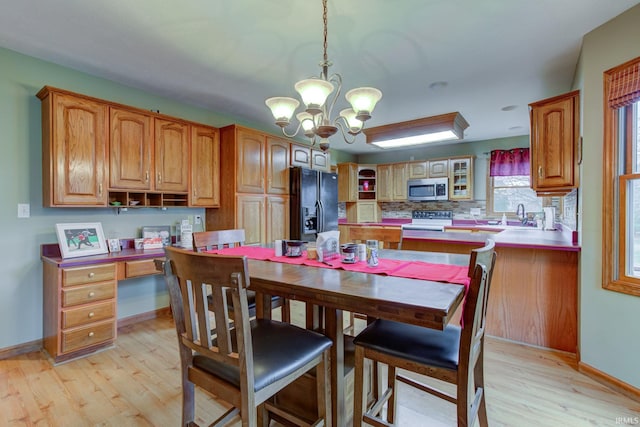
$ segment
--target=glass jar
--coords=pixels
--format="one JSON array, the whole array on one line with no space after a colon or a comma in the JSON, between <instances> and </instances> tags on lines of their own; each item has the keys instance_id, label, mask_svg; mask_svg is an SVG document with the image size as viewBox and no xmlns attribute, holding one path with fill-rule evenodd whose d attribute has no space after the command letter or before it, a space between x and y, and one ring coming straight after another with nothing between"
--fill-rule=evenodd
<instances>
[{"instance_id":1,"label":"glass jar","mask_svg":"<svg viewBox=\"0 0 640 427\"><path fill-rule=\"evenodd\" d=\"M367 265L370 267L374 267L378 266L378 240L366 240L367 254Z\"/></svg>"}]
</instances>

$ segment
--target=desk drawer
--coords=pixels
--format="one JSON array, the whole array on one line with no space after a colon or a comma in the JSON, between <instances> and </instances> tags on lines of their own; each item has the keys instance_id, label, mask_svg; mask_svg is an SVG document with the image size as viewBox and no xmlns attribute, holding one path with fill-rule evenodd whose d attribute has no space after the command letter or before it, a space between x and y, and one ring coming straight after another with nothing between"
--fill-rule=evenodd
<instances>
[{"instance_id":1,"label":"desk drawer","mask_svg":"<svg viewBox=\"0 0 640 427\"><path fill-rule=\"evenodd\" d=\"M68 288L62 288L62 306L66 307L114 298L116 294L116 284L114 280L109 282Z\"/></svg>"},{"instance_id":2,"label":"desk drawer","mask_svg":"<svg viewBox=\"0 0 640 427\"><path fill-rule=\"evenodd\" d=\"M116 309L115 308L115 300L110 301L83 307L65 310L62 311L62 328L66 329L104 320L108 319L115 318Z\"/></svg>"},{"instance_id":3,"label":"desk drawer","mask_svg":"<svg viewBox=\"0 0 640 427\"><path fill-rule=\"evenodd\" d=\"M61 343L62 349L62 353L66 353L103 342L115 339L115 320L94 324L71 331L63 331Z\"/></svg>"},{"instance_id":4,"label":"desk drawer","mask_svg":"<svg viewBox=\"0 0 640 427\"><path fill-rule=\"evenodd\" d=\"M103 265L99 265L66 269L62 269L62 287L99 282L110 280L114 280L116 276L115 264L105 264Z\"/></svg>"},{"instance_id":5,"label":"desk drawer","mask_svg":"<svg viewBox=\"0 0 640 427\"><path fill-rule=\"evenodd\" d=\"M149 259L147 260L127 261L123 264L125 264L125 278L137 277L142 276L157 274L162 273L156 269L155 263L155 259Z\"/></svg>"}]
</instances>

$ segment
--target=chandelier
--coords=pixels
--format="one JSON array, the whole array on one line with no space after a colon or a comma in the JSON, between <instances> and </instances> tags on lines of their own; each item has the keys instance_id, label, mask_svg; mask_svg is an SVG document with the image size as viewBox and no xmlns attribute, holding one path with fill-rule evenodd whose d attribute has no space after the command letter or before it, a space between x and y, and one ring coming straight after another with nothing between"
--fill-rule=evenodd
<instances>
[{"instance_id":1,"label":"chandelier","mask_svg":"<svg viewBox=\"0 0 640 427\"><path fill-rule=\"evenodd\" d=\"M311 139L314 146L319 138L319 146L324 152L330 148L328 138L340 131L346 143L353 144L357 135L361 133L364 127L364 122L371 118L371 114L376 104L382 98L382 92L376 88L368 87L362 87L349 90L345 95L352 108L343 109L335 119L331 118L332 110L342 90L342 76L336 73L329 76L328 69L332 64L327 55L327 0L322 0L323 8L323 26L324 30L323 59L319 64L322 70L320 76L299 81L294 86L306 107L304 111L299 112L296 116L298 123L294 133L287 133L286 128L290 123L292 117L300 102L296 99L288 97L273 97L266 100L266 105L270 108L275 120L275 124L281 127L283 134L288 137L294 137L302 129L305 136Z\"/></svg>"}]
</instances>

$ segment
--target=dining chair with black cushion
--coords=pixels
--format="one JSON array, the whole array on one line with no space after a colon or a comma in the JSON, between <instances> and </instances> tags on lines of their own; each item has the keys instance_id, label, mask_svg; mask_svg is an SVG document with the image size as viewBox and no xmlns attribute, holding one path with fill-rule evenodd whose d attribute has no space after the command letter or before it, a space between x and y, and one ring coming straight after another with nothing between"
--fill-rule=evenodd
<instances>
[{"instance_id":1,"label":"dining chair with black cushion","mask_svg":"<svg viewBox=\"0 0 640 427\"><path fill-rule=\"evenodd\" d=\"M396 381L400 381L453 403L457 404L457 426L472 426L477 416L481 426L488 426L485 396L483 362L485 322L489 290L496 257L493 240L488 239L486 245L471 252L469 268L471 280L463 304L462 326L448 325L442 331L414 325L380 319L373 322L355 338L354 426L360 426L363 421L377 425L393 425L396 417L397 388ZM363 406L363 372L365 360L388 365L387 388L376 402ZM456 394L452 395L398 373L397 369L403 369L456 385ZM385 402L387 412L386 422L381 418Z\"/></svg>"},{"instance_id":2,"label":"dining chair with black cushion","mask_svg":"<svg viewBox=\"0 0 640 427\"><path fill-rule=\"evenodd\" d=\"M196 232L193 233L193 249L197 252L201 252L243 246L245 241L245 229L226 229L220 230ZM284 298L274 295L271 299L271 309L281 308L281 319L289 323L290 317L289 308ZM256 295L254 291L248 290L249 311L251 316L255 316L256 312ZM233 305L229 300L229 309L233 311Z\"/></svg>"},{"instance_id":3,"label":"dining chair with black cushion","mask_svg":"<svg viewBox=\"0 0 640 427\"><path fill-rule=\"evenodd\" d=\"M183 399L182 426L195 426L195 385L233 406L211 425L222 426L234 421L240 416L243 426L267 425L272 413L294 425L327 425L325 420L330 411L330 399L328 393L328 360L331 341L324 335L282 322L264 319L249 320L247 290L250 284L246 257L206 254L167 246L166 253L165 272L177 334L181 366ZM282 410L270 401L273 395L310 370L316 368L317 420L307 420ZM210 335L211 323L207 300L208 286L213 290L213 316L217 325L216 336ZM230 289L234 305L233 322L230 322L225 289Z\"/></svg>"}]
</instances>

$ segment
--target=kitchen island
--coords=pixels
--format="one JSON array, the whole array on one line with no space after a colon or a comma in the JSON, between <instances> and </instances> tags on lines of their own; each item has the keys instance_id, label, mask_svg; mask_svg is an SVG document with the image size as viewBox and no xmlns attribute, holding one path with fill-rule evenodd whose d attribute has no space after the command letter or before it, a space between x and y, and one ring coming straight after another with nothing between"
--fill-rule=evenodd
<instances>
[{"instance_id":1,"label":"kitchen island","mask_svg":"<svg viewBox=\"0 0 640 427\"><path fill-rule=\"evenodd\" d=\"M487 238L494 238L498 255L491 285L487 317L487 334L534 345L575 353L577 349L578 266L580 247L576 244L571 231L545 231L532 228L479 226L475 227L453 227L444 232L406 230L403 234L402 249L459 253L469 253L472 249L483 246Z\"/></svg>"}]
</instances>

